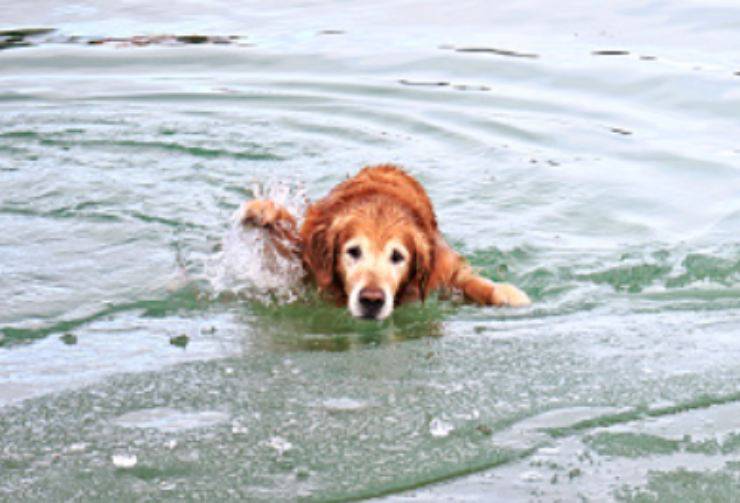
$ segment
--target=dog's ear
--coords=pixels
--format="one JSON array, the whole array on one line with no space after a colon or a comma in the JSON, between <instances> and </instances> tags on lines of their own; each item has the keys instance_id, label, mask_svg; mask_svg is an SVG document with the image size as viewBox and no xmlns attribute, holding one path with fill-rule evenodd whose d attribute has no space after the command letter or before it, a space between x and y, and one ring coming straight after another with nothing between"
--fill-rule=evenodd
<instances>
[{"instance_id":1,"label":"dog's ear","mask_svg":"<svg viewBox=\"0 0 740 503\"><path fill-rule=\"evenodd\" d=\"M335 278L335 272L336 242L337 234L336 230L331 227L328 222L323 221L317 224L310 234L304 248L303 257L313 275L318 287L323 290L329 290L334 282Z\"/></svg>"},{"instance_id":2,"label":"dog's ear","mask_svg":"<svg viewBox=\"0 0 740 503\"><path fill-rule=\"evenodd\" d=\"M414 259L412 266L412 271L411 284L415 284L418 289L420 301L424 302L429 290L429 280L433 270L435 257L434 248L427 240L422 233L418 232L413 234L412 238L414 251L413 253Z\"/></svg>"}]
</instances>

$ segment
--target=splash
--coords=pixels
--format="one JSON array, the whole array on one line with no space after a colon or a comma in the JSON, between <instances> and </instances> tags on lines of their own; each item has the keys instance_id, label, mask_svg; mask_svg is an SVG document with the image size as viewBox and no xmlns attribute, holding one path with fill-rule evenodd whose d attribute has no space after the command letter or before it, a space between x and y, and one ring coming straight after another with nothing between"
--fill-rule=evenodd
<instances>
[{"instance_id":1,"label":"splash","mask_svg":"<svg viewBox=\"0 0 740 503\"><path fill-rule=\"evenodd\" d=\"M241 219L245 205L244 204L232 215L231 223L222 240L219 250L206 260L205 273L211 287L214 297L235 297L267 303L287 303L295 301L306 292L303 286L304 270L298 257L286 257L280 254L265 229L241 225ZM252 191L255 199L270 199L284 206L299 219L299 225L308 203L303 184L297 183L267 182L263 184L253 184Z\"/></svg>"}]
</instances>

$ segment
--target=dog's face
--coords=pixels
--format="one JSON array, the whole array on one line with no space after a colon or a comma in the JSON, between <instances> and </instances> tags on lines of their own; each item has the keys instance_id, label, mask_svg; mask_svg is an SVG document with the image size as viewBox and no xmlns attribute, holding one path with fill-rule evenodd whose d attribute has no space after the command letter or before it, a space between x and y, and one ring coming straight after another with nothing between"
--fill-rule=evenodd
<instances>
[{"instance_id":1,"label":"dog's face","mask_svg":"<svg viewBox=\"0 0 740 503\"><path fill-rule=\"evenodd\" d=\"M336 293L339 299L346 302L349 312L355 317L374 320L383 320L391 314L395 305L404 295L412 292L415 297L424 297L425 285L431 270L431 241L407 215L390 210L377 208L372 211L339 216L319 227L312 236L307 251L307 261L320 288Z\"/></svg>"},{"instance_id":2,"label":"dog's face","mask_svg":"<svg viewBox=\"0 0 740 503\"><path fill-rule=\"evenodd\" d=\"M409 265L412 254L399 238L393 237L382 242L367 235L359 234L347 240L341 247L337 265L348 301L348 309L353 316L361 318L381 320L387 318L393 310L396 293L409 276Z\"/></svg>"}]
</instances>

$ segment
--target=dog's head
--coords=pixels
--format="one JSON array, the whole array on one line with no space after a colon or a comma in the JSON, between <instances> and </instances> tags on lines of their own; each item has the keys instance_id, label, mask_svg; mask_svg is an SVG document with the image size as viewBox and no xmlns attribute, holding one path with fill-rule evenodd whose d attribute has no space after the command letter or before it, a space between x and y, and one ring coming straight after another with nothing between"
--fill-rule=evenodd
<instances>
[{"instance_id":1,"label":"dog's head","mask_svg":"<svg viewBox=\"0 0 740 503\"><path fill-rule=\"evenodd\" d=\"M424 298L433 262L433 237L410 211L382 200L375 200L359 206L353 206L339 214L320 220L308 236L304 251L304 259L320 288L334 293L339 300L345 302L352 316L366 319L383 320L391 314L395 305L405 297Z\"/></svg>"}]
</instances>

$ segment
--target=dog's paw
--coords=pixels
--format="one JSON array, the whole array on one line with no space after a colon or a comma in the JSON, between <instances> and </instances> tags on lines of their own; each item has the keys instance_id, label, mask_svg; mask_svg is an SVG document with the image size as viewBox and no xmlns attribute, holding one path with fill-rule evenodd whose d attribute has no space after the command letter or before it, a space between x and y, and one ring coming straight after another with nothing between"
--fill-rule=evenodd
<instances>
[{"instance_id":1,"label":"dog's paw","mask_svg":"<svg viewBox=\"0 0 740 503\"><path fill-rule=\"evenodd\" d=\"M531 305L531 301L526 293L513 285L506 283L496 283L494 289L492 296L492 303L495 305L517 307L523 307Z\"/></svg>"},{"instance_id":2,"label":"dog's paw","mask_svg":"<svg viewBox=\"0 0 740 503\"><path fill-rule=\"evenodd\" d=\"M238 214L238 218L241 223L246 226L251 225L251 226L268 227L272 226L281 219L281 214L283 209L271 200L254 200L244 202Z\"/></svg>"}]
</instances>

